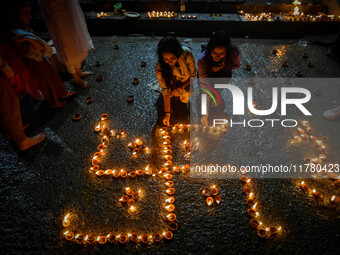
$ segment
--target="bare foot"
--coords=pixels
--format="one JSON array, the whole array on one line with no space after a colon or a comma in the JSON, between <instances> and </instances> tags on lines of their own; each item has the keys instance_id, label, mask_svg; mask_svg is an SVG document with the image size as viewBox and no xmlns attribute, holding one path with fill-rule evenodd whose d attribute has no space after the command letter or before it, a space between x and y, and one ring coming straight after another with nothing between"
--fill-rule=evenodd
<instances>
[{"instance_id":1,"label":"bare foot","mask_svg":"<svg viewBox=\"0 0 340 255\"><path fill-rule=\"evenodd\" d=\"M93 75L93 72L89 71L81 72L81 71L78 73L79 77L83 78L88 76Z\"/></svg>"},{"instance_id":2,"label":"bare foot","mask_svg":"<svg viewBox=\"0 0 340 255\"><path fill-rule=\"evenodd\" d=\"M28 137L22 142L18 144L20 150L26 150L42 142L46 137L45 133L41 133L33 137Z\"/></svg>"},{"instance_id":3,"label":"bare foot","mask_svg":"<svg viewBox=\"0 0 340 255\"><path fill-rule=\"evenodd\" d=\"M79 75L75 73L74 75L73 73L73 78L75 83L80 87L85 88L92 86L91 84L86 81L82 80L79 76Z\"/></svg>"}]
</instances>

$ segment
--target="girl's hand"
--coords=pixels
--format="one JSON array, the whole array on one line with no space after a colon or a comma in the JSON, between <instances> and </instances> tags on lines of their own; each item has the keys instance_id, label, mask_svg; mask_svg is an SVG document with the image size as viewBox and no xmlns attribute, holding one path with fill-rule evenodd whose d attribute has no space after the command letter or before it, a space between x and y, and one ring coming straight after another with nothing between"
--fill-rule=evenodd
<instances>
[{"instance_id":1,"label":"girl's hand","mask_svg":"<svg viewBox=\"0 0 340 255\"><path fill-rule=\"evenodd\" d=\"M163 124L167 126L171 125L170 124L170 113L166 113L164 118L163 119Z\"/></svg>"}]
</instances>

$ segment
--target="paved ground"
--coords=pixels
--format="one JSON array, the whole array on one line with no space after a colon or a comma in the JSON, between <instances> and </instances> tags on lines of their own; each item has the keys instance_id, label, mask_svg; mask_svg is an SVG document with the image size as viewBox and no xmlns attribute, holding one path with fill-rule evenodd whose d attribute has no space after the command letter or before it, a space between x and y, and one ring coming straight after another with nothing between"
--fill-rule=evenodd
<instances>
[{"instance_id":1,"label":"paved ground","mask_svg":"<svg viewBox=\"0 0 340 255\"><path fill-rule=\"evenodd\" d=\"M0 137L0 158L1 222L0 247L7 254L123 254L140 252L144 254L220 254L224 253L237 254L261 253L266 254L339 254L339 210L327 204L319 203L302 193L295 180L286 179L262 180L257 181L256 188L260 195L259 200L269 221L277 222L283 226L285 233L275 240L261 240L249 225L242 185L239 180L216 180L223 198L221 206L208 209L200 193L203 187L211 185L211 180L193 179L186 175L174 177L176 192L176 211L179 227L172 241L150 246L132 245L123 246L107 244L103 246L86 247L65 241L61 236L62 231L61 222L66 212L75 212L84 223L79 225L79 229L86 231L92 230L98 233L112 228L122 230L136 228L142 231L156 230L165 226L162 214L158 213L161 186L158 181L146 180L130 183L134 188L142 187L147 193L146 201L141 202L141 208L145 208L139 219L124 215L125 209L117 205L117 199L121 196L124 183L110 179L96 179L88 172L91 156L96 150L99 140L93 129L101 113L110 113L110 123L114 129L124 128L128 135L125 141L116 141L107 158L114 165L135 168L147 165L148 158L144 157L139 161L132 161L124 146L126 142L141 136L154 149L157 145L151 134L158 119L157 107L158 93L148 88L147 84L154 80L155 50L159 38L131 37L108 37L94 38L95 48L86 60L85 68L96 73L87 80L93 83L93 87L78 91L77 96L64 110L52 111L27 99L23 104L31 107L26 113L26 119L34 120L28 133L33 134L44 130L47 134L47 141L26 152L19 152L13 144ZM295 77L296 71L301 71L305 77L340 77L340 64L325 56L327 48L315 45L305 45L305 41L289 40L260 40L238 39L233 41L240 51L241 68L235 71L235 77ZM315 115L315 124L324 134L329 136L334 147L339 147L339 121L328 123L321 118L321 112L339 103L339 95L322 89L323 96ZM194 38L190 44L197 60L200 52L200 43L205 42L207 38ZM320 183L312 182L327 193L329 182ZM72 122L72 115L76 113L81 113L83 117L80 122ZM130 105L125 101L128 95L135 95L135 102ZM271 51L277 48L283 53L274 58ZM132 85L133 77L139 77L140 83L136 86ZM88 105L85 99L89 95L93 97L93 103ZM112 39L116 39L119 49L114 51ZM103 82L96 82L96 75L103 75ZM282 67L283 60L289 62L289 68ZM92 66L95 61L101 62L100 68ZM306 52L309 56L308 61L300 56ZM247 64L252 65L252 71L244 70ZM140 66L141 60L147 62L145 69ZM308 62L314 62L314 68L307 67ZM339 191L334 188L333 192L339 196ZM153 164L157 167L158 161L153 159Z\"/></svg>"}]
</instances>

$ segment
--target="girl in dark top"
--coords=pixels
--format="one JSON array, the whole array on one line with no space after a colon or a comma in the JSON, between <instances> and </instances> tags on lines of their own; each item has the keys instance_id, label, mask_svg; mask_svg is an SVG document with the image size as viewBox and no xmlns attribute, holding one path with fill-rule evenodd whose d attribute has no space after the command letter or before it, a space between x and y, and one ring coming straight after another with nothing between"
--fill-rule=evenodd
<instances>
[{"instance_id":1,"label":"girl in dark top","mask_svg":"<svg viewBox=\"0 0 340 255\"><path fill-rule=\"evenodd\" d=\"M203 84L209 84L208 78L230 78L232 75L232 70L236 69L240 66L239 57L239 53L236 47L232 45L230 39L227 34L223 30L218 32L214 32L210 38L206 50L202 52L198 60L198 75L200 83L204 86ZM203 125L207 125L208 109L207 110L207 114L202 117L201 121Z\"/></svg>"}]
</instances>

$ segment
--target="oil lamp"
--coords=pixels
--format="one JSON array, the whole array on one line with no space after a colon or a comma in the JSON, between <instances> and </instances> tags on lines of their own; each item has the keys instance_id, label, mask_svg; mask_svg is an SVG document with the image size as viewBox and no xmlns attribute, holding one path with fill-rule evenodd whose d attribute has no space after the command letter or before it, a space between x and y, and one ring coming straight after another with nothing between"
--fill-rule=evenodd
<instances>
[{"instance_id":1,"label":"oil lamp","mask_svg":"<svg viewBox=\"0 0 340 255\"><path fill-rule=\"evenodd\" d=\"M110 116L106 113L105 113L101 115L101 120L103 121L108 119L109 117Z\"/></svg>"},{"instance_id":2,"label":"oil lamp","mask_svg":"<svg viewBox=\"0 0 340 255\"><path fill-rule=\"evenodd\" d=\"M132 189L128 187L126 188L125 189L126 193L128 196L132 196L133 192L134 193Z\"/></svg>"},{"instance_id":3,"label":"oil lamp","mask_svg":"<svg viewBox=\"0 0 340 255\"><path fill-rule=\"evenodd\" d=\"M209 189L206 188L202 190L202 195L206 196L210 196L210 192Z\"/></svg>"},{"instance_id":4,"label":"oil lamp","mask_svg":"<svg viewBox=\"0 0 340 255\"><path fill-rule=\"evenodd\" d=\"M107 236L107 240L111 243L113 243L115 240L116 239L114 233L109 233Z\"/></svg>"},{"instance_id":5,"label":"oil lamp","mask_svg":"<svg viewBox=\"0 0 340 255\"><path fill-rule=\"evenodd\" d=\"M337 204L340 202L340 198L334 195L333 195L330 200L332 203Z\"/></svg>"},{"instance_id":6,"label":"oil lamp","mask_svg":"<svg viewBox=\"0 0 340 255\"><path fill-rule=\"evenodd\" d=\"M128 174L127 173L125 170L120 170L120 175L122 178L126 178Z\"/></svg>"},{"instance_id":7,"label":"oil lamp","mask_svg":"<svg viewBox=\"0 0 340 255\"><path fill-rule=\"evenodd\" d=\"M69 218L71 217L71 213L68 213L64 218L62 223L63 227L68 227L70 225L70 221Z\"/></svg>"},{"instance_id":8,"label":"oil lamp","mask_svg":"<svg viewBox=\"0 0 340 255\"><path fill-rule=\"evenodd\" d=\"M139 177L143 176L144 172L143 170L139 169L136 171L137 176Z\"/></svg>"},{"instance_id":9,"label":"oil lamp","mask_svg":"<svg viewBox=\"0 0 340 255\"><path fill-rule=\"evenodd\" d=\"M156 242L160 242L162 240L163 236L161 234L157 233L155 233L152 237L152 239Z\"/></svg>"},{"instance_id":10,"label":"oil lamp","mask_svg":"<svg viewBox=\"0 0 340 255\"><path fill-rule=\"evenodd\" d=\"M319 192L315 190L317 189L313 189L313 191L312 191L314 196L319 199L323 199L323 195Z\"/></svg>"},{"instance_id":11,"label":"oil lamp","mask_svg":"<svg viewBox=\"0 0 340 255\"><path fill-rule=\"evenodd\" d=\"M173 231L176 231L178 228L178 224L175 222L170 222L169 225L169 229Z\"/></svg>"},{"instance_id":12,"label":"oil lamp","mask_svg":"<svg viewBox=\"0 0 340 255\"><path fill-rule=\"evenodd\" d=\"M164 174L164 178L168 180L172 179L172 175L168 173L166 174Z\"/></svg>"},{"instance_id":13,"label":"oil lamp","mask_svg":"<svg viewBox=\"0 0 340 255\"><path fill-rule=\"evenodd\" d=\"M97 238L97 242L100 244L105 244L107 241L107 237L105 236L98 236Z\"/></svg>"},{"instance_id":14,"label":"oil lamp","mask_svg":"<svg viewBox=\"0 0 340 255\"><path fill-rule=\"evenodd\" d=\"M170 204L174 203L175 199L173 196L168 197L165 201L166 203L170 203Z\"/></svg>"},{"instance_id":15,"label":"oil lamp","mask_svg":"<svg viewBox=\"0 0 340 255\"><path fill-rule=\"evenodd\" d=\"M73 239L74 237L74 233L70 231L66 231L65 233L64 231L64 235L65 239L69 241Z\"/></svg>"},{"instance_id":16,"label":"oil lamp","mask_svg":"<svg viewBox=\"0 0 340 255\"><path fill-rule=\"evenodd\" d=\"M136 146L136 143L132 142L133 143L129 143L128 146L131 150L132 149L136 148L137 144Z\"/></svg>"},{"instance_id":17,"label":"oil lamp","mask_svg":"<svg viewBox=\"0 0 340 255\"><path fill-rule=\"evenodd\" d=\"M128 208L129 206L131 210L131 207L135 205L135 200L133 198L129 198L131 199L128 199L127 204Z\"/></svg>"},{"instance_id":18,"label":"oil lamp","mask_svg":"<svg viewBox=\"0 0 340 255\"><path fill-rule=\"evenodd\" d=\"M139 192L134 192L132 196L133 199L136 200L139 198L141 191L140 189Z\"/></svg>"},{"instance_id":19,"label":"oil lamp","mask_svg":"<svg viewBox=\"0 0 340 255\"><path fill-rule=\"evenodd\" d=\"M100 123L96 126L95 127L94 131L95 129L95 132L100 132L101 130L101 128Z\"/></svg>"},{"instance_id":20,"label":"oil lamp","mask_svg":"<svg viewBox=\"0 0 340 255\"><path fill-rule=\"evenodd\" d=\"M95 174L98 176L102 176L106 173L102 170L98 170Z\"/></svg>"},{"instance_id":21,"label":"oil lamp","mask_svg":"<svg viewBox=\"0 0 340 255\"><path fill-rule=\"evenodd\" d=\"M250 221L250 223L251 227L256 228L259 226L259 222L255 219L253 217Z\"/></svg>"},{"instance_id":22,"label":"oil lamp","mask_svg":"<svg viewBox=\"0 0 340 255\"><path fill-rule=\"evenodd\" d=\"M175 221L176 219L176 215L173 213L171 213L166 216L169 221Z\"/></svg>"},{"instance_id":23,"label":"oil lamp","mask_svg":"<svg viewBox=\"0 0 340 255\"><path fill-rule=\"evenodd\" d=\"M143 234L141 237L141 242L145 243L144 244L148 243L149 239L149 236L147 234Z\"/></svg>"},{"instance_id":24,"label":"oil lamp","mask_svg":"<svg viewBox=\"0 0 340 255\"><path fill-rule=\"evenodd\" d=\"M135 144L136 142L137 146L139 146L143 145L143 143L140 139L136 139Z\"/></svg>"},{"instance_id":25,"label":"oil lamp","mask_svg":"<svg viewBox=\"0 0 340 255\"><path fill-rule=\"evenodd\" d=\"M210 206L213 204L214 200L212 197L207 197L206 200L207 205Z\"/></svg>"},{"instance_id":26,"label":"oil lamp","mask_svg":"<svg viewBox=\"0 0 340 255\"><path fill-rule=\"evenodd\" d=\"M174 188L170 188L166 190L166 193L170 195L173 195L175 193L175 189Z\"/></svg>"},{"instance_id":27,"label":"oil lamp","mask_svg":"<svg viewBox=\"0 0 340 255\"><path fill-rule=\"evenodd\" d=\"M84 239L86 243L87 242L89 244L93 244L96 240L96 238L92 235L86 235Z\"/></svg>"},{"instance_id":28,"label":"oil lamp","mask_svg":"<svg viewBox=\"0 0 340 255\"><path fill-rule=\"evenodd\" d=\"M122 234L117 236L117 241L118 239L119 243L123 244L126 243L127 239L127 236Z\"/></svg>"},{"instance_id":29,"label":"oil lamp","mask_svg":"<svg viewBox=\"0 0 340 255\"><path fill-rule=\"evenodd\" d=\"M165 208L168 212L173 212L175 210L175 206L172 204L168 204L170 205L166 205Z\"/></svg>"},{"instance_id":30,"label":"oil lamp","mask_svg":"<svg viewBox=\"0 0 340 255\"><path fill-rule=\"evenodd\" d=\"M215 185L213 185L211 189L211 194L212 196L216 196L218 193L218 191Z\"/></svg>"},{"instance_id":31,"label":"oil lamp","mask_svg":"<svg viewBox=\"0 0 340 255\"><path fill-rule=\"evenodd\" d=\"M84 238L82 234L76 234L74 238L77 243L80 244L83 242Z\"/></svg>"},{"instance_id":32,"label":"oil lamp","mask_svg":"<svg viewBox=\"0 0 340 255\"><path fill-rule=\"evenodd\" d=\"M125 134L125 130L124 129L120 129L119 132L120 135L124 135Z\"/></svg>"},{"instance_id":33,"label":"oil lamp","mask_svg":"<svg viewBox=\"0 0 340 255\"><path fill-rule=\"evenodd\" d=\"M309 186L306 184L304 183L306 182L302 181L301 184L300 183L302 189L306 192L310 191L309 190Z\"/></svg>"},{"instance_id":34,"label":"oil lamp","mask_svg":"<svg viewBox=\"0 0 340 255\"><path fill-rule=\"evenodd\" d=\"M216 204L219 205L221 203L222 199L222 197L218 195L214 197Z\"/></svg>"},{"instance_id":35,"label":"oil lamp","mask_svg":"<svg viewBox=\"0 0 340 255\"><path fill-rule=\"evenodd\" d=\"M167 232L163 232L163 235L165 239L169 240L173 238L173 233L170 231L165 231Z\"/></svg>"},{"instance_id":36,"label":"oil lamp","mask_svg":"<svg viewBox=\"0 0 340 255\"><path fill-rule=\"evenodd\" d=\"M122 196L119 200L121 202L127 202L129 198L127 195Z\"/></svg>"},{"instance_id":37,"label":"oil lamp","mask_svg":"<svg viewBox=\"0 0 340 255\"><path fill-rule=\"evenodd\" d=\"M136 177L136 172L134 171L130 171L132 172L129 172L128 176L129 174L129 177L134 178Z\"/></svg>"},{"instance_id":38,"label":"oil lamp","mask_svg":"<svg viewBox=\"0 0 340 255\"><path fill-rule=\"evenodd\" d=\"M133 242L137 242L138 240L138 234L136 233L131 233L133 234L128 234L129 240Z\"/></svg>"},{"instance_id":39,"label":"oil lamp","mask_svg":"<svg viewBox=\"0 0 340 255\"><path fill-rule=\"evenodd\" d=\"M133 205L131 205L129 209L131 213L132 212L135 212L136 211L136 207Z\"/></svg>"},{"instance_id":40,"label":"oil lamp","mask_svg":"<svg viewBox=\"0 0 340 255\"><path fill-rule=\"evenodd\" d=\"M171 187L175 184L174 183L173 181L167 181L165 184L166 186Z\"/></svg>"},{"instance_id":41,"label":"oil lamp","mask_svg":"<svg viewBox=\"0 0 340 255\"><path fill-rule=\"evenodd\" d=\"M262 228L258 230L258 235L262 238L266 238L268 234L267 230L266 229L262 229Z\"/></svg>"}]
</instances>

